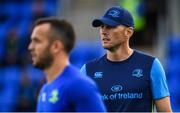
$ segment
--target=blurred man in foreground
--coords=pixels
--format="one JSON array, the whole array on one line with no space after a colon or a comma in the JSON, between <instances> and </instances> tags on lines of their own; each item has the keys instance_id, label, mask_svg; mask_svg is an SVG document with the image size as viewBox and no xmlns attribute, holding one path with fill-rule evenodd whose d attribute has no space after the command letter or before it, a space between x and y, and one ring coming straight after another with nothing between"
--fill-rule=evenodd
<instances>
[{"instance_id":1,"label":"blurred man in foreground","mask_svg":"<svg viewBox=\"0 0 180 113\"><path fill-rule=\"evenodd\" d=\"M43 18L36 21L31 37L31 41L28 48L31 54L32 58L33 65L38 68L44 71L45 75L46 73L47 82L42 88L39 95L37 109L38 112L77 112L81 111L86 112L101 112L106 111L97 88L95 83L90 79L80 74L80 72L69 63L69 54L74 45L75 41L75 34L72 25L68 22L64 20L60 20L56 18Z\"/></svg>"}]
</instances>

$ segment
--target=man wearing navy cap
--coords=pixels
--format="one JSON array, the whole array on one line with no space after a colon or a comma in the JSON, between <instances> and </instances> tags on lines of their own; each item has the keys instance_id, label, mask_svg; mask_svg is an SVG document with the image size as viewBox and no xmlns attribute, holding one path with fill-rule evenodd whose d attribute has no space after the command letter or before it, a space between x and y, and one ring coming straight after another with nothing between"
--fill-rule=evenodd
<instances>
[{"instance_id":1,"label":"man wearing navy cap","mask_svg":"<svg viewBox=\"0 0 180 113\"><path fill-rule=\"evenodd\" d=\"M99 86L101 91L102 97L106 105L108 111L113 112L152 112L154 109L154 104L158 112L172 112L170 102L170 96L167 84L164 70L161 64L157 58L133 49L129 45L129 40L133 34L134 30L134 23L132 15L125 9L121 7L117 6L111 8L105 13L103 17L99 19L95 19L92 23L92 27L99 27L100 29L101 42L103 47L107 50L106 54L100 58L87 62L81 69L81 71L89 76L94 79Z\"/></svg>"}]
</instances>

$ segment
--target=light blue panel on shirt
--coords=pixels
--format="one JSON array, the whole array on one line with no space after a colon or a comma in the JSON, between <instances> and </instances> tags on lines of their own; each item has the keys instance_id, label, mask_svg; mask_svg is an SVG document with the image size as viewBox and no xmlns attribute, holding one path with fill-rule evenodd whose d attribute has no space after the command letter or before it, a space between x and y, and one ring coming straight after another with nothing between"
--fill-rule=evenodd
<instances>
[{"instance_id":1,"label":"light blue panel on shirt","mask_svg":"<svg viewBox=\"0 0 180 113\"><path fill-rule=\"evenodd\" d=\"M84 64L80 70L80 72L86 75L87 75L86 70L86 64Z\"/></svg>"},{"instance_id":2,"label":"light blue panel on shirt","mask_svg":"<svg viewBox=\"0 0 180 113\"><path fill-rule=\"evenodd\" d=\"M167 84L165 73L163 68L159 60L156 58L153 63L151 71L151 84L153 96L154 99L157 100L167 96L170 96Z\"/></svg>"}]
</instances>

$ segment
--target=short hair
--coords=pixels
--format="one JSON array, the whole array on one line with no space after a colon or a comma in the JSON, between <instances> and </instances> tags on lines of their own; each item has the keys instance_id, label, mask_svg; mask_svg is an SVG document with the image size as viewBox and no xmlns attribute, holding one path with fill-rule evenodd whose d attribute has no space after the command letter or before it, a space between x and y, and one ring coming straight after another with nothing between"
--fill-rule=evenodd
<instances>
[{"instance_id":1,"label":"short hair","mask_svg":"<svg viewBox=\"0 0 180 113\"><path fill-rule=\"evenodd\" d=\"M68 55L73 48L75 44L75 40L76 40L74 29L72 25L67 21L63 19L59 19L55 17L47 17L45 18L41 18L37 20L36 21L34 25L34 27L35 27L42 24L49 23L51 27L51 29L50 29L52 33L51 32L51 37L49 39L52 43L55 40L59 40L63 43L66 54L67 53Z\"/></svg>"}]
</instances>

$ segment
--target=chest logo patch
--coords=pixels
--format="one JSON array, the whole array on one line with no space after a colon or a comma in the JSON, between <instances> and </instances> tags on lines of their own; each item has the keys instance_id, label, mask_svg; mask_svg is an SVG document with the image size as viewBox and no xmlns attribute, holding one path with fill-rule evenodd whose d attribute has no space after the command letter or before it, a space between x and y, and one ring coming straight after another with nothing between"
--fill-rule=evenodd
<instances>
[{"instance_id":1,"label":"chest logo patch","mask_svg":"<svg viewBox=\"0 0 180 113\"><path fill-rule=\"evenodd\" d=\"M124 88L120 85L115 85L111 87L111 91L116 92L118 92L122 90Z\"/></svg>"},{"instance_id":2,"label":"chest logo patch","mask_svg":"<svg viewBox=\"0 0 180 113\"><path fill-rule=\"evenodd\" d=\"M143 76L143 70L141 69L134 69L132 73L132 77L133 76L138 78Z\"/></svg>"},{"instance_id":3,"label":"chest logo patch","mask_svg":"<svg viewBox=\"0 0 180 113\"><path fill-rule=\"evenodd\" d=\"M59 90L55 89L51 92L51 97L49 98L49 102L54 104L55 103L60 99L58 97L59 93L58 95L58 91Z\"/></svg>"},{"instance_id":4,"label":"chest logo patch","mask_svg":"<svg viewBox=\"0 0 180 113\"><path fill-rule=\"evenodd\" d=\"M42 101L45 102L46 100L46 93L43 93L42 96Z\"/></svg>"},{"instance_id":5,"label":"chest logo patch","mask_svg":"<svg viewBox=\"0 0 180 113\"><path fill-rule=\"evenodd\" d=\"M102 78L103 76L103 72L95 72L94 74L94 78Z\"/></svg>"}]
</instances>

